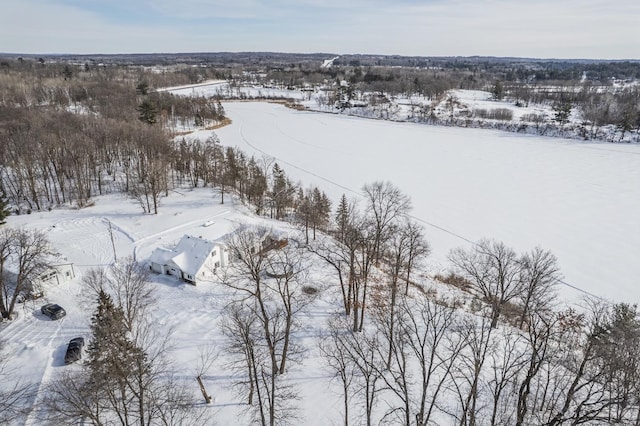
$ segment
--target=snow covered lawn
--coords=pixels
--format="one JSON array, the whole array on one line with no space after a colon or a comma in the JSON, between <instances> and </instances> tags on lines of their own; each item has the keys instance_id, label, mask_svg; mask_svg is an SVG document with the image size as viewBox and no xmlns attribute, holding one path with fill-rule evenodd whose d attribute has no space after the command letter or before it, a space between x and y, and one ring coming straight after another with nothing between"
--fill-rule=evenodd
<instances>
[{"instance_id":1,"label":"snow covered lawn","mask_svg":"<svg viewBox=\"0 0 640 426\"><path fill-rule=\"evenodd\" d=\"M70 283L48 288L45 298L19 305L16 320L0 324L0 336L7 359L6 371L12 374L9 381L0 384L3 390L17 382L33 384L39 391L27 421L28 425L45 424L42 400L47 386L59 379L65 371L81 367L77 365L65 365L64 356L68 340L77 337L90 338L90 319L93 314L91 291L82 285L82 274L92 268L109 266L114 260L113 245L119 258L133 254L143 263L157 246L172 247L185 233L214 240L233 230L236 224L256 224L283 229L291 235L295 232L286 225L250 215L243 206L236 206L227 194L223 206L218 193L209 188L173 191L162 201L158 215L143 214L136 202L119 195L112 195L95 198L95 206L79 210L62 209L28 215L9 217L9 226L43 229L56 250L74 264L79 277ZM229 301L230 291L218 282L207 282L194 287L175 278L151 273L157 305L151 312L153 324L161 331L172 331L167 357L172 363L172 371L192 389L195 403L202 400L195 377L201 354L211 348L220 355L214 366L203 376L203 380L214 401L211 405L203 404L195 408L207 410L207 424L235 424L246 409L231 388L233 381L230 371L224 369L228 359L222 349L223 338L218 327L221 311ZM333 403L338 404L328 387L329 377L321 378L320 362L311 358L309 367L304 372L293 368L288 380L299 384L312 408L309 412L313 414L305 424L324 425L334 411L339 420L339 411L330 409ZM336 308L330 303L320 299L303 319L305 326L300 336L306 346L312 349L317 332L327 315ZM67 317L53 321L40 313L40 306L48 302L57 303L67 310ZM319 394L325 394L321 401L314 401ZM114 241L112 245L109 227L109 222Z\"/></svg>"}]
</instances>

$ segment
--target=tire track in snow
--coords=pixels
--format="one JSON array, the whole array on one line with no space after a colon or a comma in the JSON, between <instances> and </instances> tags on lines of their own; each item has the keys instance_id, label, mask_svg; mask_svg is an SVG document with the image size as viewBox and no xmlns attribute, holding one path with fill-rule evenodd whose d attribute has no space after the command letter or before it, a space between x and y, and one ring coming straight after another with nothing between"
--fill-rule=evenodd
<instances>
[{"instance_id":1,"label":"tire track in snow","mask_svg":"<svg viewBox=\"0 0 640 426\"><path fill-rule=\"evenodd\" d=\"M0 331L0 337L2 340L7 342L12 341L16 341L15 337L19 335L21 341L29 341L39 337L44 333L45 329L38 327L36 323L37 319L34 313L27 314L25 309L25 315L29 315L29 318L25 318L25 320L17 322L15 321L8 322L8 326Z\"/></svg>"},{"instance_id":2,"label":"tire track in snow","mask_svg":"<svg viewBox=\"0 0 640 426\"><path fill-rule=\"evenodd\" d=\"M39 416L40 413L44 413L45 411L42 407L41 401L44 397L45 392L42 391L49 383L51 379L53 371L54 357L54 351L53 342L58 335L65 321L66 317L56 321L57 326L55 331L51 335L46 347L49 353L49 357L37 388L33 404L25 422L25 426L39 425L43 424L43 420Z\"/></svg>"},{"instance_id":3,"label":"tire track in snow","mask_svg":"<svg viewBox=\"0 0 640 426\"><path fill-rule=\"evenodd\" d=\"M137 261L137 252L140 247L144 247L145 243L158 238L163 235L167 234L186 228L191 227L195 225L204 223L206 219L198 219L187 222L181 224L147 236L137 239L129 232L123 228L107 218L103 218L105 222L111 222L112 229L123 235L132 242L133 248L133 259ZM224 216L230 212L226 210L210 217L212 219Z\"/></svg>"},{"instance_id":4,"label":"tire track in snow","mask_svg":"<svg viewBox=\"0 0 640 426\"><path fill-rule=\"evenodd\" d=\"M55 239L57 241L63 241L62 252L73 258L90 258L95 259L95 262L87 264L78 264L78 266L103 266L111 263L112 259L111 241L108 229L104 224L103 218L93 217L90 218L66 220L59 223L49 231L52 233L58 234ZM116 242L118 237L115 234Z\"/></svg>"},{"instance_id":5,"label":"tire track in snow","mask_svg":"<svg viewBox=\"0 0 640 426\"><path fill-rule=\"evenodd\" d=\"M253 149L261 153L270 158L273 158L281 163L291 167L322 180L353 194L359 197L361 197L360 193L337 182L331 180L323 176L317 174L306 169L300 167L281 158L272 155L252 144L245 136L243 130L243 122L241 122L239 128L239 133L242 140L249 146Z\"/></svg>"},{"instance_id":6,"label":"tire track in snow","mask_svg":"<svg viewBox=\"0 0 640 426\"><path fill-rule=\"evenodd\" d=\"M350 156L350 154L342 151L336 150L332 150L324 146L313 144L302 140L290 135L283 130L278 124L276 120L274 120L273 123L278 132L287 138L301 145L306 146L325 151L331 152L345 156Z\"/></svg>"}]
</instances>

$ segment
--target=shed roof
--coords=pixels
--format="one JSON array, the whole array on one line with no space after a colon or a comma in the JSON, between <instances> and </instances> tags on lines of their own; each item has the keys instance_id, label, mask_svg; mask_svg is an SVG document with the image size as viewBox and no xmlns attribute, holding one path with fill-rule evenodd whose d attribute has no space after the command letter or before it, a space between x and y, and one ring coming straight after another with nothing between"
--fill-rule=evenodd
<instances>
[{"instance_id":1,"label":"shed roof","mask_svg":"<svg viewBox=\"0 0 640 426\"><path fill-rule=\"evenodd\" d=\"M165 264L176 254L173 250L162 247L157 247L152 253L149 259L150 263Z\"/></svg>"}]
</instances>

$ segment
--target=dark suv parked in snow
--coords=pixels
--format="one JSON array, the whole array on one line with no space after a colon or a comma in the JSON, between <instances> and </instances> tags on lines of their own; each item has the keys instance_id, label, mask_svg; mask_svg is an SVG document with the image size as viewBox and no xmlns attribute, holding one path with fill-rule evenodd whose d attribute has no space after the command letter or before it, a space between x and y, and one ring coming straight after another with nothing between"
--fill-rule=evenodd
<instances>
[{"instance_id":1,"label":"dark suv parked in snow","mask_svg":"<svg viewBox=\"0 0 640 426\"><path fill-rule=\"evenodd\" d=\"M82 358L82 349L84 345L84 337L78 337L71 340L68 345L65 355L65 364L69 364L79 360Z\"/></svg>"},{"instance_id":2,"label":"dark suv parked in snow","mask_svg":"<svg viewBox=\"0 0 640 426\"><path fill-rule=\"evenodd\" d=\"M47 304L41 307L41 313L49 317L50 319L55 320L59 319L65 316L67 312L63 308L56 304Z\"/></svg>"}]
</instances>

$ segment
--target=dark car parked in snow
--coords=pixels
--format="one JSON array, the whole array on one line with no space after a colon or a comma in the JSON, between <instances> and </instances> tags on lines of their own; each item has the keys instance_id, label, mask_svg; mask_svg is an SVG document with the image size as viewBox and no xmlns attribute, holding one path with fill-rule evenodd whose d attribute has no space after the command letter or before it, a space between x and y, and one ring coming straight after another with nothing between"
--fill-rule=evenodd
<instances>
[{"instance_id":1,"label":"dark car parked in snow","mask_svg":"<svg viewBox=\"0 0 640 426\"><path fill-rule=\"evenodd\" d=\"M69 364L79 360L82 358L82 349L84 345L84 337L78 337L71 340L68 345L65 355L65 364Z\"/></svg>"},{"instance_id":2,"label":"dark car parked in snow","mask_svg":"<svg viewBox=\"0 0 640 426\"><path fill-rule=\"evenodd\" d=\"M56 304L47 304L41 307L41 313L49 317L50 319L55 320L59 319L65 316L67 312L63 308Z\"/></svg>"}]
</instances>

